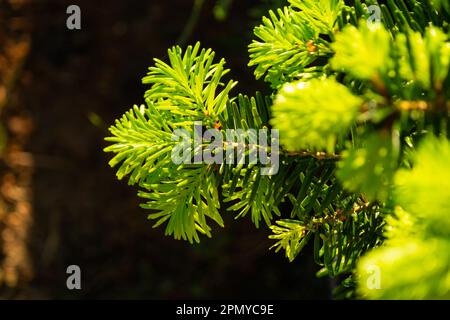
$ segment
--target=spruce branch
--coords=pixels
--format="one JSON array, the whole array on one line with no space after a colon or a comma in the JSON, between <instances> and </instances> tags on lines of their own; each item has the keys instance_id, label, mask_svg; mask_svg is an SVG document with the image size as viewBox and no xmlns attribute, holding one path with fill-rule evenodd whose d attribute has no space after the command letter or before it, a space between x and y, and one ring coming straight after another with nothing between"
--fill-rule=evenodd
<instances>
[{"instance_id":1,"label":"spruce branch","mask_svg":"<svg viewBox=\"0 0 450 320\"><path fill-rule=\"evenodd\" d=\"M256 78L259 79L265 75L265 81L270 82L273 88L278 88L281 84L295 79L316 77L320 75L323 71L322 67L312 65L318 58L330 56L331 52L329 48L329 44L319 36L319 30L312 25L304 22L304 17L297 11L290 7L281 8L276 13L272 11L269 12L269 18L263 17L263 25L256 27L254 31L259 40L255 40L249 45L250 59L249 66L256 66L255 73Z\"/></svg>"},{"instance_id":2,"label":"spruce branch","mask_svg":"<svg viewBox=\"0 0 450 320\"><path fill-rule=\"evenodd\" d=\"M170 48L168 63L157 59L142 82L151 86L144 95L146 106L134 107L111 127L110 145L105 151L115 153L109 165L118 167L118 179L128 177L129 184L138 184L141 189L138 195L147 201L141 206L152 211L148 217L156 221L155 226L166 224L166 234L192 242L200 240L199 234L211 236L211 220L223 227L220 209L225 207L238 218L249 216L257 228L264 222L274 233L269 237L276 241L272 248L283 251L290 261L294 260L309 241L313 241L314 261L322 267L317 276L355 275L343 281L344 286L351 286L359 279L358 293L365 297L378 298L404 297L412 290L416 297L448 297L450 287L443 279L448 279L449 261L447 254L435 264L427 263L424 271L408 265L425 257L434 258L441 250L448 251L448 196L446 187L449 160L448 135L450 108L450 77L449 8L445 1L392 0L388 1L290 0L290 5L269 14L254 31L256 39L249 45L250 59L249 66L255 67L255 76L269 82L274 90L272 96L229 96L237 82L223 80L228 72L223 59L216 62L214 51L200 48L199 43L184 50L178 47ZM231 163L174 163L170 157L178 142L171 140L176 129L186 130L187 144L193 145L194 124L199 122L207 129L215 128L220 137L226 138L227 130L240 130L237 140L223 142L215 152L225 152L243 147L242 162L233 154ZM366 281L364 272L372 265L378 265L389 275L383 289L369 292L360 285ZM264 164L249 161L252 151L275 154L280 158L275 176L261 174ZM188 159L207 151L213 143L205 139L196 147L189 149ZM371 22L370 6L377 6L381 13L380 21ZM281 150L271 144L278 135L271 129L280 131ZM252 130L265 131L262 140L255 142ZM426 271L426 282L416 279Z\"/></svg>"},{"instance_id":3,"label":"spruce branch","mask_svg":"<svg viewBox=\"0 0 450 320\"><path fill-rule=\"evenodd\" d=\"M172 152L178 142L172 139L174 130L181 127L188 132L193 133L195 121L203 121L211 127L224 110L229 100L228 93L237 84L231 80L225 85L222 79L228 72L224 67L225 60L214 63L214 51L201 49L198 42L194 47L189 46L184 53L178 46L169 50L169 64L155 58L155 67L149 68L149 72L142 82L152 86L144 95L148 106L135 107L123 116L110 130L112 137L105 139L114 143L104 150L117 154L110 162L111 166L120 165L117 175L120 180L129 174L129 184L138 183L143 190L138 195L148 201L142 207L156 211L148 217L157 220L155 227L167 221L166 233L180 239L199 242L198 232L210 236L210 228L207 222L207 217L223 226L223 222L218 210L220 206L215 174L207 164L195 165L176 165L172 159ZM192 134L189 138L192 144L194 139ZM192 150L192 157L198 150Z\"/></svg>"}]
</instances>

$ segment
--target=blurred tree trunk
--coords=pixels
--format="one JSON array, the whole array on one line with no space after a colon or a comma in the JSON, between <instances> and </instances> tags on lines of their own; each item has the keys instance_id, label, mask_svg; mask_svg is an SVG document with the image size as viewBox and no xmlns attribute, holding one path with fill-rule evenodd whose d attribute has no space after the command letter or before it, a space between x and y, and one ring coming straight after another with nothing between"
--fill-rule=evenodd
<instances>
[{"instance_id":1,"label":"blurred tree trunk","mask_svg":"<svg viewBox=\"0 0 450 320\"><path fill-rule=\"evenodd\" d=\"M29 137L32 125L30 118L26 116L22 106L17 103L18 93L15 89L21 77L21 70L30 49L30 25L24 14L30 0L0 0L0 157L0 298L4 288L14 289L26 284L32 277L33 273L28 248L29 232L32 220L31 184L33 169L33 160L30 154L25 153L23 148Z\"/></svg>"}]
</instances>

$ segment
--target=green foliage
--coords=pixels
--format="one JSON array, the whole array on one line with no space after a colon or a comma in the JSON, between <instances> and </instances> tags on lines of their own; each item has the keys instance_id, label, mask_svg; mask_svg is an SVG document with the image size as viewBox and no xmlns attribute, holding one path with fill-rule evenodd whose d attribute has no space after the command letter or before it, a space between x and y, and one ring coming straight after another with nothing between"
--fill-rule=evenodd
<instances>
[{"instance_id":1,"label":"green foliage","mask_svg":"<svg viewBox=\"0 0 450 320\"><path fill-rule=\"evenodd\" d=\"M115 143L104 151L113 152L117 154L110 162L111 167L121 164L117 172L119 180L129 174L129 185L139 183L139 186L145 189L138 194L148 201L142 207L157 210L158 213L148 215L150 219L157 219L155 227L168 220L167 235L174 235L175 239L199 240L197 231L210 236L210 229L205 221L207 216L223 226L223 222L217 210L219 206L217 192L214 187L214 176L209 174L210 167L204 166L183 166L175 167L171 159L171 152L176 143L170 139L172 130L168 124L170 120L164 119L164 114L153 104L149 104L147 108L136 106L125 115L110 129L113 136L107 140ZM190 202L194 205L186 205Z\"/></svg>"},{"instance_id":2,"label":"green foliage","mask_svg":"<svg viewBox=\"0 0 450 320\"><path fill-rule=\"evenodd\" d=\"M182 167L176 169L176 174L170 175L159 180L159 184L141 184L147 191L141 191L138 195L148 201L141 206L146 209L156 210L158 212L149 215L149 219L157 219L155 226L156 227L168 220L168 224L166 230L167 235L174 235L174 239L182 239L199 242L197 232L211 236L210 231L211 230L206 221L206 217L210 218L223 227L223 221L218 211L219 206L219 199L216 187L215 176L211 172L211 168L203 166L190 166L186 167Z\"/></svg>"},{"instance_id":3,"label":"green foliage","mask_svg":"<svg viewBox=\"0 0 450 320\"><path fill-rule=\"evenodd\" d=\"M342 31L336 35L336 41L332 44L332 48L336 54L331 60L332 67L336 70L344 70L354 77L365 80L369 80L389 65L390 35L381 24L377 24L368 26L366 21L361 21L358 27L351 25L346 26Z\"/></svg>"},{"instance_id":4,"label":"green foliage","mask_svg":"<svg viewBox=\"0 0 450 320\"><path fill-rule=\"evenodd\" d=\"M145 181L151 181L155 178L150 174L162 170L156 165L161 164L170 164L170 153L172 144L170 130L166 125L165 131L160 130L162 118L160 114L153 105L146 109L143 105L140 109L136 106L125 114L120 120L116 120L115 126L110 127L110 131L113 136L106 140L115 143L104 150L107 152L112 152L116 153L115 157L110 160L109 164L113 167L121 164L117 172L117 177L121 179L130 174L129 183L131 185L140 182L141 179Z\"/></svg>"},{"instance_id":5,"label":"green foliage","mask_svg":"<svg viewBox=\"0 0 450 320\"><path fill-rule=\"evenodd\" d=\"M225 60L221 59L218 63L214 63L215 53L211 50L200 49L200 42L193 47L189 46L183 56L181 48L175 47L168 51L170 65L158 59L155 59L155 66L150 68L147 76L142 79L143 84L150 84L151 88L145 92L144 98L148 101L153 102L158 110L165 110L162 114L168 118L168 124L173 127L185 126L191 123L185 121L204 120L208 118L215 119L226 107L230 90L237 84L231 80L225 86L222 82L222 77L230 71L224 68Z\"/></svg>"},{"instance_id":6,"label":"green foliage","mask_svg":"<svg viewBox=\"0 0 450 320\"><path fill-rule=\"evenodd\" d=\"M447 139L438 139L429 135L420 145L413 158L413 169L400 171L396 173L395 190L396 200L407 212L398 206L395 216L387 218L388 224L385 233L388 239L384 246L363 257L358 265L358 273L361 277L358 288L362 296L374 299L378 298L387 299L450 299L450 225L449 206L450 195L448 186L450 171L450 144ZM375 266L379 269L380 279L380 289L374 289L366 285L370 280L371 274L366 271Z\"/></svg>"},{"instance_id":7,"label":"green foliage","mask_svg":"<svg viewBox=\"0 0 450 320\"><path fill-rule=\"evenodd\" d=\"M281 142L291 151L306 150L321 151L326 150L330 153L334 152L336 141L347 134L355 121L358 110L362 103L361 99L353 95L348 88L333 79L315 79L306 82L302 81L286 84L279 92L273 106L274 117L272 122L273 126L281 130Z\"/></svg>"},{"instance_id":8,"label":"green foliage","mask_svg":"<svg viewBox=\"0 0 450 320\"><path fill-rule=\"evenodd\" d=\"M409 170L405 169L397 172L395 180L395 196L397 201L401 206L396 209L395 217L389 217L385 233L388 239L384 246L370 253L362 259L358 266L358 273L362 278L358 288L361 294L367 298L400 299L408 298L413 299L450 299L450 222L449 209L450 193L449 189L450 173L450 144L447 139L428 136L420 144L419 148L413 157L413 168ZM371 290L370 286L365 285L371 276L367 271L372 265L380 269L380 288L376 290Z\"/></svg>"},{"instance_id":9,"label":"green foliage","mask_svg":"<svg viewBox=\"0 0 450 320\"><path fill-rule=\"evenodd\" d=\"M311 233L306 233L306 227L296 220L278 220L276 225L271 226L271 230L273 231L274 235L269 236L270 239L278 240L276 244L271 248L276 248L277 253L281 249L285 250L286 257L292 262L301 250L306 243ZM307 234L307 237L304 235Z\"/></svg>"},{"instance_id":10,"label":"green foliage","mask_svg":"<svg viewBox=\"0 0 450 320\"><path fill-rule=\"evenodd\" d=\"M179 47L169 50L170 65L155 58L156 65L150 68L147 76L143 78L143 84L151 84L151 88L144 95L148 106L135 107L125 115L110 128L113 137L106 139L115 143L104 151L113 152L117 155L109 162L112 167L121 164L116 174L120 180L129 174L129 184L138 183L143 190L138 195L148 201L142 207L158 211L148 217L157 220L155 227L167 221L166 234L192 242L199 241L198 232L210 236L210 228L207 223L206 216L223 226L223 222L218 210L219 200L213 168L206 165L175 165L170 157L178 141L173 141L172 134L177 128L183 128L189 132L194 132L194 122L198 120L213 123L224 110L229 100L228 93L235 84L231 79L226 86L221 81L228 70L224 68L224 60L214 64L214 53L210 50L200 50L199 42L195 47L188 47L184 55Z\"/></svg>"},{"instance_id":11,"label":"green foliage","mask_svg":"<svg viewBox=\"0 0 450 320\"><path fill-rule=\"evenodd\" d=\"M243 217L250 213L252 222L258 227L263 219L266 225L270 225L274 215L282 215L278 207L292 186L292 182L284 181L285 175L261 175L261 164L249 164L248 157L248 153L243 165L233 165L225 164L221 165L220 170L224 203L229 203L228 211L237 212L236 218ZM223 123L225 129L239 129L243 130L254 129L265 129L269 120L268 109L272 103L270 99L264 98L261 94L257 93L256 97L250 98L239 94L237 101L230 104L221 123ZM244 145L250 145L249 135L240 136ZM272 140L269 133L266 140ZM283 189L282 183L286 183Z\"/></svg>"},{"instance_id":12,"label":"green foliage","mask_svg":"<svg viewBox=\"0 0 450 320\"><path fill-rule=\"evenodd\" d=\"M432 0L430 1L432 5L432 6L444 15L447 17L447 23L450 17L450 4L448 1L444 0Z\"/></svg>"},{"instance_id":13,"label":"green foliage","mask_svg":"<svg viewBox=\"0 0 450 320\"><path fill-rule=\"evenodd\" d=\"M363 297L374 299L450 299L449 289L450 285L447 279L449 278L450 245L448 241L432 239L428 240L423 240L409 239L397 245L388 246L382 250L376 250L366 258L363 258L358 268L358 273L362 275L360 290ZM381 279L381 289L368 289L365 285L369 279L367 277L369 268L374 265L380 269Z\"/></svg>"},{"instance_id":14,"label":"green foliage","mask_svg":"<svg viewBox=\"0 0 450 320\"><path fill-rule=\"evenodd\" d=\"M169 50L169 63L157 59L142 82L151 86L145 93L146 106L134 107L110 128L112 144L104 150L116 153L109 165L118 167L117 178L129 177L129 184L138 184L141 190L138 195L147 200L143 207L151 210L149 218L156 220L156 226L166 223L166 234L192 242L200 240L200 234L211 236L210 220L223 227L222 214L232 211L237 218L249 216L257 228L263 223L271 229L275 251L284 250L289 261L295 261L304 246L312 241L315 261L320 268L317 275L344 278L336 293L339 297L355 297L354 287L357 282L359 298L448 298L450 290L449 230L450 150L448 139L450 104L450 75L449 10L445 1L392 0L388 2L328 0L290 0L288 6L269 13L254 31L256 39L249 45L250 63L257 79L262 78L272 86L273 94L268 97L262 95L229 97L236 82L223 80L228 71L223 59L216 63L213 51L190 46L184 52L178 47ZM244 161L223 164L189 163L175 164L170 157L178 142L171 139L176 129L185 129L185 142L190 148L186 159L192 159L209 148L211 141L202 141L198 146L192 137L196 121L201 121L206 129L215 128L224 136L227 129L242 130L237 140L220 147L224 151L245 145ZM273 175L262 175L265 164L248 162L252 151L268 151L279 158L279 170ZM377 267L380 271L382 287L374 290L369 284ZM265 130L263 141L254 142L248 129ZM374 23L369 5L380 8L381 20ZM281 150L264 146L277 140L276 130L280 132Z\"/></svg>"},{"instance_id":15,"label":"green foliage","mask_svg":"<svg viewBox=\"0 0 450 320\"><path fill-rule=\"evenodd\" d=\"M311 1L293 0L289 0L293 8L296 8L300 10L300 14L305 22L311 23L320 33L325 34L332 32L337 18L344 6L344 0L323 0Z\"/></svg>"},{"instance_id":16,"label":"green foliage","mask_svg":"<svg viewBox=\"0 0 450 320\"><path fill-rule=\"evenodd\" d=\"M254 40L249 49L251 61L248 66L256 66L255 73L256 78L259 79L265 75L265 81L270 82L275 89L286 82L297 78L310 77L310 75L321 71L320 69L311 65L317 58L328 53L326 42L318 38L318 32L308 24L302 23L302 19L300 14L289 7L282 9L278 9L277 14L272 11L269 12L270 18L263 17L263 25L255 28L254 33L261 41Z\"/></svg>"},{"instance_id":17,"label":"green foliage","mask_svg":"<svg viewBox=\"0 0 450 320\"><path fill-rule=\"evenodd\" d=\"M425 93L429 96L435 93L429 91L441 88L448 75L450 59L450 48L447 35L437 28L433 27L427 27L423 35L418 32L398 33L393 40L383 25L367 26L366 22L361 22L358 28L352 25L345 27L342 32L337 35L332 47L336 54L331 60L331 64L334 69L347 73L356 79L371 80L374 88L382 93L409 99L420 99Z\"/></svg>"},{"instance_id":18,"label":"green foliage","mask_svg":"<svg viewBox=\"0 0 450 320\"><path fill-rule=\"evenodd\" d=\"M363 140L360 148L351 149L343 152L343 159L339 164L339 168L337 175L343 186L348 190L355 192L362 191L368 199L372 201L379 200L386 200L388 197L393 178L397 165L397 161L398 157L393 147L390 137L382 133L376 133Z\"/></svg>"},{"instance_id":19,"label":"green foliage","mask_svg":"<svg viewBox=\"0 0 450 320\"><path fill-rule=\"evenodd\" d=\"M402 170L397 173L395 182L396 196L399 205L407 211L426 221L427 225L440 233L450 235L450 170L449 166L450 162L450 145L446 139L437 139L431 136L424 140L415 154L414 154L412 170Z\"/></svg>"}]
</instances>

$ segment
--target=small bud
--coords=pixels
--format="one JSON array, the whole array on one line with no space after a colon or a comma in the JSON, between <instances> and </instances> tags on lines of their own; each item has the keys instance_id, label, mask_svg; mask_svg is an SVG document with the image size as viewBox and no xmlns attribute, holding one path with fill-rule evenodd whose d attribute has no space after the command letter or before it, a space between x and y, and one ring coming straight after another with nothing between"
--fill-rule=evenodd
<instances>
[{"instance_id":1,"label":"small bud","mask_svg":"<svg viewBox=\"0 0 450 320\"><path fill-rule=\"evenodd\" d=\"M317 50L317 47L312 40L309 40L306 44L308 53L310 54L314 54Z\"/></svg>"},{"instance_id":2,"label":"small bud","mask_svg":"<svg viewBox=\"0 0 450 320\"><path fill-rule=\"evenodd\" d=\"M222 127L219 121L217 120L214 125L214 128L218 130L221 130Z\"/></svg>"}]
</instances>

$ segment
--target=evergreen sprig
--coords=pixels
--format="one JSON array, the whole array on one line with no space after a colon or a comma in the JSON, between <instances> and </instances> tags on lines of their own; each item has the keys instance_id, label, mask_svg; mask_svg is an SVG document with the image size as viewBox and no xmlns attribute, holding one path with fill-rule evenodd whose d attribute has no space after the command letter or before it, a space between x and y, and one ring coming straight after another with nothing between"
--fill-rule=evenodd
<instances>
[{"instance_id":1,"label":"evergreen sprig","mask_svg":"<svg viewBox=\"0 0 450 320\"><path fill-rule=\"evenodd\" d=\"M336 143L344 137L355 123L358 111L364 100L352 94L349 89L332 78L327 79L313 79L309 81L300 81L286 84L279 92L273 106L273 125L281 130L281 142L291 151L306 150L334 152Z\"/></svg>"},{"instance_id":2,"label":"evergreen sprig","mask_svg":"<svg viewBox=\"0 0 450 320\"><path fill-rule=\"evenodd\" d=\"M249 45L250 66L255 68L255 77L270 83L274 93L267 97L262 95L229 97L237 82L224 80L228 70L223 59L216 63L214 51L190 46L184 51L177 46L168 51L168 63L157 59L142 82L151 86L144 96L147 105L133 108L111 127L110 145L105 150L116 154L109 164L118 167L117 178L129 177L129 184L140 184L139 195L147 201L142 207L152 210L148 218L156 219L156 226L167 223L166 234L192 242L200 240L199 234L211 236L210 219L223 227L224 208L235 213L236 218L249 216L257 228L264 222L272 231L275 251L284 250L289 261L294 261L308 241L313 241L314 259L321 268L317 275L345 278L335 294L353 298L355 285L360 296L370 298L449 297L449 235L447 187L449 155L450 72L449 7L445 1L433 0L346 1L342 0L290 0L288 6L269 13L254 31L256 39ZM215 128L220 136L226 137L227 130L242 130L236 141L224 143L218 150L224 152L244 145L243 158L220 164L192 163L173 163L171 154L179 145L172 138L177 129L184 129L187 135L184 143L191 147L186 159L193 159L211 146L211 141L202 141L197 147L192 139L198 121L207 129ZM252 152L263 150L279 157L279 170L273 175L261 174L265 164L248 162ZM375 267L381 269L382 287L374 290L367 284ZM247 130L262 130L265 134L257 144ZM267 147L278 138L273 129L279 130L281 149ZM414 266L424 257L429 260L421 268ZM380 14L378 22L373 16L376 8Z\"/></svg>"},{"instance_id":3,"label":"evergreen sprig","mask_svg":"<svg viewBox=\"0 0 450 320\"><path fill-rule=\"evenodd\" d=\"M450 145L447 139L427 136L420 144L418 149L413 158L414 166L411 170L405 169L397 172L395 182L395 196L400 206L396 208L395 213L387 219L388 223L385 234L388 238L385 245L364 257L358 265L358 274L361 278L358 289L361 295L368 298L395 299L450 299L450 284L447 280L450 276L450 220L449 211L450 189L446 185L450 180L450 169L448 165L450 160ZM366 285L371 279L371 273L366 271L374 267L378 268L381 275L380 284L380 290L372 290Z\"/></svg>"},{"instance_id":4,"label":"evergreen sprig","mask_svg":"<svg viewBox=\"0 0 450 320\"><path fill-rule=\"evenodd\" d=\"M256 27L254 31L259 40L255 41L249 46L250 60L249 66L256 66L255 73L256 78L259 79L265 75L265 81L270 82L273 88L277 88L284 83L295 79L310 78L321 74L324 70L319 66L313 66L313 63L319 58L325 56L330 56L330 51L328 42L319 37L319 30L309 23L305 23L304 18L301 13L290 7L284 7L276 12L270 11L269 14L270 18L263 17L263 25Z\"/></svg>"},{"instance_id":5,"label":"evergreen sprig","mask_svg":"<svg viewBox=\"0 0 450 320\"><path fill-rule=\"evenodd\" d=\"M155 67L150 67L147 76L142 79L143 84L150 84L151 88L145 92L144 98L148 101L153 102L158 110L165 110L164 115L173 120L184 120L180 122L170 121L171 126L185 126L192 123L186 121L214 119L223 112L228 101L229 92L237 83L230 79L226 85L221 82L229 70L224 68L225 60L221 59L218 63L214 62L215 53L210 49L200 51L200 42L193 47L189 46L183 55L181 47L175 47L168 51L170 65L158 59L155 59Z\"/></svg>"},{"instance_id":6,"label":"evergreen sprig","mask_svg":"<svg viewBox=\"0 0 450 320\"><path fill-rule=\"evenodd\" d=\"M236 83L231 80L225 85L221 80L228 70L224 68L224 59L214 64L214 51L201 49L198 42L194 47L189 46L184 54L178 46L168 51L170 64L155 58L155 66L150 68L147 76L143 78L143 83L152 85L145 95L147 106L135 107L131 110L109 130L113 136L107 140L115 143L104 151L118 154L109 162L112 167L121 164L117 173L119 179L130 174L129 184L138 183L143 190L138 194L147 201L142 207L157 211L149 215L149 219L157 219L155 227L167 221L166 234L192 242L199 241L198 232L210 236L210 228L207 222L207 216L223 227L223 221L218 211L220 206L216 178L212 167L204 164L174 164L172 157L173 150L180 142L173 139L174 130L182 128L191 134L187 138L192 147L195 121L203 121L208 124L214 123L225 109L229 99L228 94ZM202 151L192 149L192 156Z\"/></svg>"}]
</instances>

